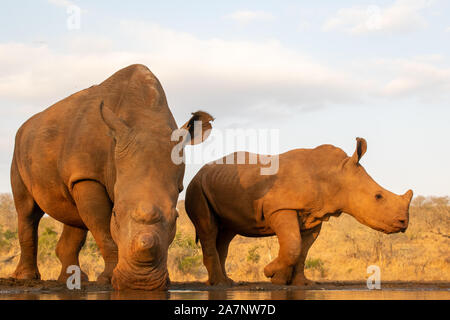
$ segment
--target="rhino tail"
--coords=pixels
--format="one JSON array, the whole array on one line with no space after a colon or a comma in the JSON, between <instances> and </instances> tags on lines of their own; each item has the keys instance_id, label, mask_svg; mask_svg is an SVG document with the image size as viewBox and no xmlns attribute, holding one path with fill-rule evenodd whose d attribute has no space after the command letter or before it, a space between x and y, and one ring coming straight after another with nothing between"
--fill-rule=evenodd
<instances>
[{"instance_id":1,"label":"rhino tail","mask_svg":"<svg viewBox=\"0 0 450 320\"><path fill-rule=\"evenodd\" d=\"M198 244L199 239L198 234L196 231L195 238L195 243Z\"/></svg>"}]
</instances>

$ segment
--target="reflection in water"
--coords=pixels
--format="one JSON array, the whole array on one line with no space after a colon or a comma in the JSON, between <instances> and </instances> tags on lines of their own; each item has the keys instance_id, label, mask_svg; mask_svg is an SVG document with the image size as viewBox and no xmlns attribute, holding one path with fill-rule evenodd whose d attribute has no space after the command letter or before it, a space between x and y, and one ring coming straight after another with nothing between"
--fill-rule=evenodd
<instances>
[{"instance_id":1,"label":"reflection in water","mask_svg":"<svg viewBox=\"0 0 450 320\"><path fill-rule=\"evenodd\" d=\"M0 300L111 300L215 300L352 300L356 299L363 300L367 299L376 300L425 300L429 299L440 300L450 300L450 290L423 290L419 291L409 290L286 290L264 291L245 291L227 290L205 291L172 290L167 292L120 291L86 292L79 292L67 293L67 291L58 293L4 293L0 294Z\"/></svg>"}]
</instances>

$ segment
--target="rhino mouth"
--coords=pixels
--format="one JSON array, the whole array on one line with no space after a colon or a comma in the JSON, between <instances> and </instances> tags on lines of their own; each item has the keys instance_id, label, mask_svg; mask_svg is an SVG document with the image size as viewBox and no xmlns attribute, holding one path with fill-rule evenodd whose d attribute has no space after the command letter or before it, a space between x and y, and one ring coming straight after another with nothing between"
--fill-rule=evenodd
<instances>
[{"instance_id":1,"label":"rhino mouth","mask_svg":"<svg viewBox=\"0 0 450 320\"><path fill-rule=\"evenodd\" d=\"M141 290L158 291L167 290L170 283L169 276L167 268L139 268L139 270L131 270L127 267L124 268L119 265L113 270L112 284L115 290Z\"/></svg>"},{"instance_id":2,"label":"rhino mouth","mask_svg":"<svg viewBox=\"0 0 450 320\"><path fill-rule=\"evenodd\" d=\"M392 234L402 232L403 234L406 230L408 226L407 224L390 223L383 221L378 221L371 219L361 219L360 217L354 216L356 220L365 225L377 231L387 234Z\"/></svg>"},{"instance_id":3,"label":"rhino mouth","mask_svg":"<svg viewBox=\"0 0 450 320\"><path fill-rule=\"evenodd\" d=\"M406 231L407 227L391 226L386 226L388 225L378 228L374 228L375 230L380 231L386 234L393 234L401 232L403 233Z\"/></svg>"}]
</instances>

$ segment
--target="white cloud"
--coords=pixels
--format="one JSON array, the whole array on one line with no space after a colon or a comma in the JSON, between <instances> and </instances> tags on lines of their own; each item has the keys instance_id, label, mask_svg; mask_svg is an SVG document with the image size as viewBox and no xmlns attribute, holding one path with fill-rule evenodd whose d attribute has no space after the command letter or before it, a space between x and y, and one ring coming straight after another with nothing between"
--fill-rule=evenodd
<instances>
[{"instance_id":1,"label":"white cloud","mask_svg":"<svg viewBox=\"0 0 450 320\"><path fill-rule=\"evenodd\" d=\"M350 34L358 35L377 32L392 33L403 33L415 31L421 29L426 28L428 24L423 15L423 10L429 7L434 2L431 0L397 0L391 5L386 7L382 7L374 5L366 6L357 6L340 9L333 17L326 21L323 27L324 32L334 30L343 31Z\"/></svg>"},{"instance_id":2,"label":"white cloud","mask_svg":"<svg viewBox=\"0 0 450 320\"><path fill-rule=\"evenodd\" d=\"M152 24L128 21L122 23L113 40L104 39L101 46L92 46L92 37L74 37L75 45L66 46L70 49L54 51L47 46L33 46L15 43L0 44L0 99L35 105L37 110L57 101L72 93L100 82L119 69L133 63L142 63L147 65L160 79L167 94L169 103L184 113L200 107L210 110L216 115L234 116L234 111L246 109L249 115L262 105L273 106L268 112L277 113L293 112L313 106L324 106L330 103L348 103L355 100L354 93L361 89L364 83L352 80L350 76L337 68L330 68L326 64L283 46L278 41L272 40L259 42L239 41L229 41L215 38L206 40L197 38L188 33L178 32ZM126 49L114 49L114 41L122 42L122 38L131 40L127 44Z\"/></svg>"},{"instance_id":3,"label":"white cloud","mask_svg":"<svg viewBox=\"0 0 450 320\"><path fill-rule=\"evenodd\" d=\"M446 32L449 32L450 34L450 26L446 28Z\"/></svg>"},{"instance_id":4,"label":"white cloud","mask_svg":"<svg viewBox=\"0 0 450 320\"><path fill-rule=\"evenodd\" d=\"M71 1L67 0L48 0L49 3L58 6L65 7L69 7L74 5L75 4Z\"/></svg>"},{"instance_id":5,"label":"white cloud","mask_svg":"<svg viewBox=\"0 0 450 320\"><path fill-rule=\"evenodd\" d=\"M243 24L247 24L254 21L270 21L274 19L274 16L270 13L263 11L238 10L240 11L238 11L234 12L226 16L225 17L233 20L239 23Z\"/></svg>"},{"instance_id":6,"label":"white cloud","mask_svg":"<svg viewBox=\"0 0 450 320\"><path fill-rule=\"evenodd\" d=\"M394 76L382 87L381 93L389 97L401 96L405 97L410 96L418 96L422 99L426 99L429 101L439 100L443 94L450 92L450 68L431 63L422 57L408 59L401 59L383 60L379 61L378 65L388 72L393 72ZM436 57L430 57L430 61L435 61Z\"/></svg>"},{"instance_id":7,"label":"white cloud","mask_svg":"<svg viewBox=\"0 0 450 320\"><path fill-rule=\"evenodd\" d=\"M118 52L113 52L102 56L101 52L96 54L80 53L59 53L44 45L36 47L18 43L0 44L0 99L38 105L45 103L57 102L54 99L60 99L69 94L82 89L102 80L101 73L106 74L113 72L112 68L120 66L120 61L126 63L127 57ZM108 63L113 65L108 68Z\"/></svg>"},{"instance_id":8,"label":"white cloud","mask_svg":"<svg viewBox=\"0 0 450 320\"><path fill-rule=\"evenodd\" d=\"M100 82L119 69L133 63L142 63L148 66L161 81L176 117L201 108L206 109L218 117L237 119L236 112L240 113L239 120L246 121L254 117L290 116L295 113L331 105L363 103L368 98L411 98L428 99L446 94L450 86L449 69L443 63L445 59L438 55L405 59L388 59L330 66L326 60L320 60L286 47L276 40L257 41L232 41L215 38L204 40L189 34L142 22L123 21L112 39L102 38L97 42L90 36L74 36L68 40L64 50L54 50L46 46L34 46L17 43L0 43L0 99L3 107L8 105L5 101L14 102L15 108L7 112L19 114L32 114L75 92ZM114 43L120 43L120 49L115 48Z\"/></svg>"}]
</instances>

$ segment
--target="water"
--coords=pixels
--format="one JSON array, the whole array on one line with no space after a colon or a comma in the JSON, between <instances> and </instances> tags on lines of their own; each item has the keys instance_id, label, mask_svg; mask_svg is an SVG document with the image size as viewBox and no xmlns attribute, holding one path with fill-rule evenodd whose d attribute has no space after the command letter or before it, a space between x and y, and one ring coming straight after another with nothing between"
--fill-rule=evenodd
<instances>
[{"instance_id":1,"label":"water","mask_svg":"<svg viewBox=\"0 0 450 320\"><path fill-rule=\"evenodd\" d=\"M386 290L283 290L261 291L218 290L212 291L170 290L167 292L153 292L131 291L118 292L112 291L86 292L35 292L37 293L30 292L26 293L20 292L0 292L0 300L107 300L204 300L356 300L450 300L450 290L437 290L433 289L423 290L399 289L391 290Z\"/></svg>"}]
</instances>

